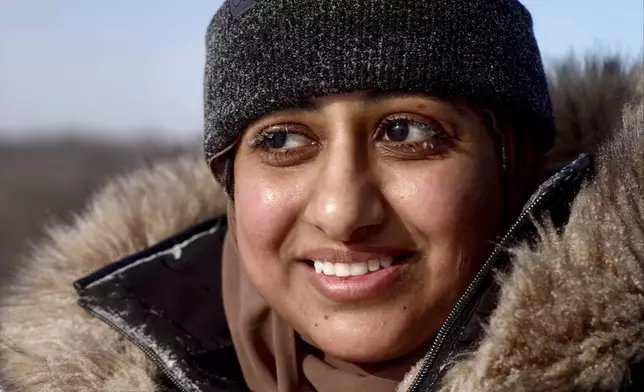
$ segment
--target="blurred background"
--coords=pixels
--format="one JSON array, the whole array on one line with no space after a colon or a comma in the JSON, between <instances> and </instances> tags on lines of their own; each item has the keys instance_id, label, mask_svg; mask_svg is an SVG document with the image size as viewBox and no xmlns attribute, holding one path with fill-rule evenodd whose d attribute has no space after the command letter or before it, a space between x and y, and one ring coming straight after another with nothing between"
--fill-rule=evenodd
<instances>
[{"instance_id":1,"label":"blurred background","mask_svg":"<svg viewBox=\"0 0 644 392\"><path fill-rule=\"evenodd\" d=\"M137 167L188 151L199 152L202 126L202 76L205 28L221 1L170 1L0 0L0 255L0 269L8 265L41 235L43 225L61 219L67 220L82 208L89 195L109 178ZM594 103L576 104L570 96L601 91L602 99L611 100L613 111L619 111L622 102L641 92L644 45L644 2L640 0L522 0L532 13L537 37L550 77L553 96L559 107L557 115L562 133L549 161L553 170L590 146L594 139L581 131L579 112L596 115ZM614 113L607 113L599 122L610 128Z\"/></svg>"}]
</instances>

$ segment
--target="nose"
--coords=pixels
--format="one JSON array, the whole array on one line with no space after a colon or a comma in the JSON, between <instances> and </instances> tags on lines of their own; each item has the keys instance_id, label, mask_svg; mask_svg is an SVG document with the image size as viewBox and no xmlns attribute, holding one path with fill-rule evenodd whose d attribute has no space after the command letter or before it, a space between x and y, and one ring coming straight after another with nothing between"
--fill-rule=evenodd
<instances>
[{"instance_id":1,"label":"nose","mask_svg":"<svg viewBox=\"0 0 644 392\"><path fill-rule=\"evenodd\" d=\"M329 157L323 165L316 180L315 190L305 210L305 218L319 229L324 232L329 239L340 242L349 242L358 240L383 222L385 213L382 193L370 174L369 166L365 158L357 154L348 153L346 150Z\"/></svg>"}]
</instances>

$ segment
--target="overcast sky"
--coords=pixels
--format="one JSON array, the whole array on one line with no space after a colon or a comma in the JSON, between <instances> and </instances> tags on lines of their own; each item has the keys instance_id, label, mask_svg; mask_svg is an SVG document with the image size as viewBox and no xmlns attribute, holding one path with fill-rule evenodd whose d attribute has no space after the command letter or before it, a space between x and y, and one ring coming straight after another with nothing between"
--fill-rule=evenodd
<instances>
[{"instance_id":1,"label":"overcast sky","mask_svg":"<svg viewBox=\"0 0 644 392\"><path fill-rule=\"evenodd\" d=\"M31 136L42 134L53 136L63 128L72 128L79 132L107 134L111 136L147 133L168 136L194 136L202 129L202 76L205 28L221 1L192 0L188 1L170 0L0 0L0 133ZM640 0L523 0L533 15L538 42L546 60L564 55L572 48L581 53L597 46L634 57L641 56L644 48L644 2Z\"/></svg>"}]
</instances>

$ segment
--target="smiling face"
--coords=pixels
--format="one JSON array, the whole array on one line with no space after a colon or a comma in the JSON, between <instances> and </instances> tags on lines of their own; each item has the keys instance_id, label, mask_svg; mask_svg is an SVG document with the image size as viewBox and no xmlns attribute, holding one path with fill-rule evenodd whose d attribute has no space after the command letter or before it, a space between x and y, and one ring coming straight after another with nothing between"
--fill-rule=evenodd
<instances>
[{"instance_id":1,"label":"smiling face","mask_svg":"<svg viewBox=\"0 0 644 392\"><path fill-rule=\"evenodd\" d=\"M306 340L324 352L349 361L372 363L399 357L418 349L432 338L489 253L500 224L501 196L501 168L494 140L478 115L467 107L421 96L387 96L355 93L315 99L311 108L286 110L260 118L245 131L235 156L235 226L242 266L261 296Z\"/></svg>"}]
</instances>

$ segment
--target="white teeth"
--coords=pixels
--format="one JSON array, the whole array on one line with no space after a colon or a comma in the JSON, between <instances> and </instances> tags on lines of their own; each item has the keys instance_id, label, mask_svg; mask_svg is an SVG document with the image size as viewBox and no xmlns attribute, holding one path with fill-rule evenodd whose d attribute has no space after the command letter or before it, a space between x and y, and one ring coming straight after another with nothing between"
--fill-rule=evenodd
<instances>
[{"instance_id":1,"label":"white teeth","mask_svg":"<svg viewBox=\"0 0 644 392\"><path fill-rule=\"evenodd\" d=\"M379 270L380 268L380 260L376 259L374 260L369 260L368 263L368 269L370 272L374 272Z\"/></svg>"},{"instance_id":2,"label":"white teeth","mask_svg":"<svg viewBox=\"0 0 644 392\"><path fill-rule=\"evenodd\" d=\"M383 257L385 258L370 260L367 262L346 264L348 263L336 263L317 261L313 261L314 267L316 273L322 273L326 275L340 277L359 276L382 269L390 267L393 263L393 259L388 257Z\"/></svg>"},{"instance_id":3,"label":"white teeth","mask_svg":"<svg viewBox=\"0 0 644 392\"><path fill-rule=\"evenodd\" d=\"M346 277L351 276L350 264L340 263L336 263L335 266L335 276L340 277Z\"/></svg>"},{"instance_id":4,"label":"white teeth","mask_svg":"<svg viewBox=\"0 0 644 392\"><path fill-rule=\"evenodd\" d=\"M388 257L386 258L381 258L380 261L380 266L383 268L387 268L391 266L393 262L393 259Z\"/></svg>"},{"instance_id":5,"label":"white teeth","mask_svg":"<svg viewBox=\"0 0 644 392\"><path fill-rule=\"evenodd\" d=\"M328 262L324 262L323 271L324 274L327 275L335 275L335 267L333 263Z\"/></svg>"},{"instance_id":6,"label":"white teeth","mask_svg":"<svg viewBox=\"0 0 644 392\"><path fill-rule=\"evenodd\" d=\"M368 271L367 262L364 262L360 263L350 264L350 272L351 276L359 276L367 273Z\"/></svg>"}]
</instances>

